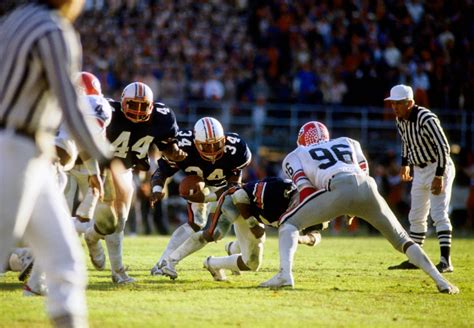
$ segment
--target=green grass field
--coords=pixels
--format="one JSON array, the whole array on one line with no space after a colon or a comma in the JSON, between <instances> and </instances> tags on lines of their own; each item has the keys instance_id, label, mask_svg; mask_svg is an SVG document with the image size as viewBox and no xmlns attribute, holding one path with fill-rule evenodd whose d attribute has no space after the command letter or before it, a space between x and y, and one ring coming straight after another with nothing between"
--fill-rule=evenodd
<instances>
[{"instance_id":1,"label":"green grass field","mask_svg":"<svg viewBox=\"0 0 474 328\"><path fill-rule=\"evenodd\" d=\"M223 248L226 240L212 244L182 261L178 267L179 278L174 281L161 277L150 277L149 271L168 242L168 237L141 237L125 239L125 262L130 268L130 274L137 279L136 285L116 286L111 283L108 271L98 272L89 267L89 285L87 293L91 327L307 327L311 326L353 327L470 327L474 325L474 239L453 239L453 261L456 271L445 275L461 289L461 294L452 296L438 293L434 282L420 270L398 271L388 271L386 267L404 260L404 256L392 249L388 242L379 237L333 237L323 234L323 242L315 248L300 245L296 257L294 274L296 286L294 290L271 290L256 288L259 283L271 277L278 268L277 238L271 236L267 241L263 266L258 273L244 273L239 276L228 275L230 282L215 282L207 271L202 268L202 262L208 255L225 256ZM0 327L43 327L48 325L48 320L43 310L43 297L23 297L16 273L9 272L0 281ZM427 240L425 248L431 258L437 262L438 256L437 240L432 237Z\"/></svg>"}]
</instances>

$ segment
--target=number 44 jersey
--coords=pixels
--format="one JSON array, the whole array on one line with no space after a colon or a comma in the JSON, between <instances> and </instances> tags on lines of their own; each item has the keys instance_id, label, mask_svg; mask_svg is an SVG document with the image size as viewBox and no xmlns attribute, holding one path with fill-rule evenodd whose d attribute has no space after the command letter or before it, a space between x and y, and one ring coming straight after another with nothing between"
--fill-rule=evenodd
<instances>
[{"instance_id":1,"label":"number 44 jersey","mask_svg":"<svg viewBox=\"0 0 474 328\"><path fill-rule=\"evenodd\" d=\"M153 142L161 151L171 142L176 139L178 128L175 115L173 111L165 105L161 103L154 103L154 107L149 121L135 123L126 118L122 111L120 102L109 100L109 102L113 108L112 120L106 131L107 138L115 148L114 156L123 160L124 164L128 168L136 166L140 169L147 170L149 166L148 153L150 147Z\"/></svg>"},{"instance_id":2,"label":"number 44 jersey","mask_svg":"<svg viewBox=\"0 0 474 328\"><path fill-rule=\"evenodd\" d=\"M306 146L300 146L286 156L283 162L283 168L286 174L297 184L299 179L305 176L315 188L320 189L327 188L329 182L332 177L338 173L342 172L357 173L364 171L368 173L367 161L363 153L359 142L350 138L342 137L317 144Z\"/></svg>"},{"instance_id":3,"label":"number 44 jersey","mask_svg":"<svg viewBox=\"0 0 474 328\"><path fill-rule=\"evenodd\" d=\"M197 150L194 144L194 136L191 130L180 130L178 133L178 146L184 151L188 153L187 158L179 162L171 162L167 161L162 158L158 159L158 168L155 172L152 180L158 178L163 181L175 174L178 170L182 170L185 174L189 175L196 174L203 178L207 186L223 186L231 176L240 176L243 168L249 165L251 158L251 153L246 143L238 134L232 133L225 133L226 138L224 152L223 156L218 159L213 163L210 161L203 159Z\"/></svg>"}]
</instances>

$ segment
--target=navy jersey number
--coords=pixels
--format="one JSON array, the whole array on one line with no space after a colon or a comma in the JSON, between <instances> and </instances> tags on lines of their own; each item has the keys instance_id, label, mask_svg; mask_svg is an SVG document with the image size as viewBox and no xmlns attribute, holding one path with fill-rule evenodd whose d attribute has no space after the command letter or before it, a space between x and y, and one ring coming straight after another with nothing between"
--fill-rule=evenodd
<instances>
[{"instance_id":1,"label":"navy jersey number","mask_svg":"<svg viewBox=\"0 0 474 328\"><path fill-rule=\"evenodd\" d=\"M322 162L319 166L320 169L326 169L334 165L339 161L349 164L353 163L352 151L349 145L341 144L336 144L332 146L331 145L330 149L326 148L312 148L309 152L313 159Z\"/></svg>"}]
</instances>

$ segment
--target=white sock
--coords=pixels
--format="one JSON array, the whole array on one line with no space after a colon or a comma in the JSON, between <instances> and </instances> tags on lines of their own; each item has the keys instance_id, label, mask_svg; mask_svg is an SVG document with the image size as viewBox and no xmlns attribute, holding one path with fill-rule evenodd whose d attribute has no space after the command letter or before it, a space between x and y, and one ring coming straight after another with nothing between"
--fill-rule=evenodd
<instances>
[{"instance_id":1,"label":"white sock","mask_svg":"<svg viewBox=\"0 0 474 328\"><path fill-rule=\"evenodd\" d=\"M279 230L279 243L280 265L281 272L292 275L292 268L294 256L297 250L299 233L298 229L294 226L290 224L283 224Z\"/></svg>"},{"instance_id":2,"label":"white sock","mask_svg":"<svg viewBox=\"0 0 474 328\"><path fill-rule=\"evenodd\" d=\"M242 270L238 267L238 260L240 256L241 258L241 254L234 254L230 256L218 257L211 257L209 260L209 264L213 267L217 269L227 269L233 271L238 271Z\"/></svg>"},{"instance_id":3,"label":"white sock","mask_svg":"<svg viewBox=\"0 0 474 328\"><path fill-rule=\"evenodd\" d=\"M92 220L90 221L83 222L79 221L76 217L72 217L73 222L77 233L80 234L85 233L90 226L91 228L92 222Z\"/></svg>"},{"instance_id":4,"label":"white sock","mask_svg":"<svg viewBox=\"0 0 474 328\"><path fill-rule=\"evenodd\" d=\"M87 218L91 219L93 216L97 203L99 199L99 195L97 194L89 187L83 200L79 205L77 209L76 210L76 215L81 217L83 218Z\"/></svg>"},{"instance_id":5,"label":"white sock","mask_svg":"<svg viewBox=\"0 0 474 328\"><path fill-rule=\"evenodd\" d=\"M99 240L104 238L104 235L98 233L94 227L94 224L91 223L91 224L87 230L85 231L85 235L86 235L88 239L94 242L98 242Z\"/></svg>"},{"instance_id":6,"label":"white sock","mask_svg":"<svg viewBox=\"0 0 474 328\"><path fill-rule=\"evenodd\" d=\"M442 282L440 281L445 281L445 278L442 276L423 250L419 245L415 243L414 245L409 246L405 253L411 263L415 264L416 266L420 268L426 273L437 283Z\"/></svg>"},{"instance_id":7,"label":"white sock","mask_svg":"<svg viewBox=\"0 0 474 328\"><path fill-rule=\"evenodd\" d=\"M112 234L104 236L107 246L111 268L115 272L120 270L123 266L122 259L122 252L123 238L124 234L122 230L121 232L116 232Z\"/></svg>"},{"instance_id":8,"label":"white sock","mask_svg":"<svg viewBox=\"0 0 474 328\"><path fill-rule=\"evenodd\" d=\"M177 263L189 255L203 248L207 243L202 237L202 231L194 233L188 238L175 250L169 255L169 259Z\"/></svg>"},{"instance_id":9,"label":"white sock","mask_svg":"<svg viewBox=\"0 0 474 328\"><path fill-rule=\"evenodd\" d=\"M176 229L173 233L163 253L158 262L159 263L160 263L165 259L182 244L183 244L185 240L189 238L194 232L194 231L188 223L185 223Z\"/></svg>"},{"instance_id":10,"label":"white sock","mask_svg":"<svg viewBox=\"0 0 474 328\"><path fill-rule=\"evenodd\" d=\"M229 250L231 254L240 254L241 252L240 245L238 240L236 240L231 242L230 241L230 246Z\"/></svg>"}]
</instances>

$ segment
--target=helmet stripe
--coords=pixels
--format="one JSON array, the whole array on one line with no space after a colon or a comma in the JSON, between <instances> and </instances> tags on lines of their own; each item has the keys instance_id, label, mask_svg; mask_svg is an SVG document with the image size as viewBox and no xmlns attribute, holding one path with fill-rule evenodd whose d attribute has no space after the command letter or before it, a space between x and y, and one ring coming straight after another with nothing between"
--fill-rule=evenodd
<instances>
[{"instance_id":1,"label":"helmet stripe","mask_svg":"<svg viewBox=\"0 0 474 328\"><path fill-rule=\"evenodd\" d=\"M215 135L213 124L212 124L210 119L209 118L205 118L204 120L205 126L206 136L207 134L206 139L214 139L214 135Z\"/></svg>"}]
</instances>

